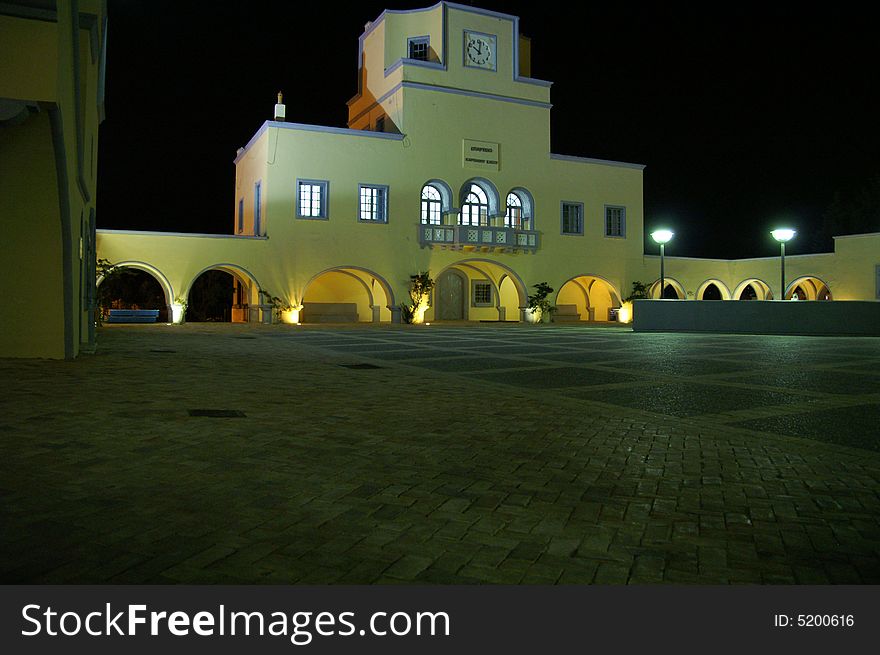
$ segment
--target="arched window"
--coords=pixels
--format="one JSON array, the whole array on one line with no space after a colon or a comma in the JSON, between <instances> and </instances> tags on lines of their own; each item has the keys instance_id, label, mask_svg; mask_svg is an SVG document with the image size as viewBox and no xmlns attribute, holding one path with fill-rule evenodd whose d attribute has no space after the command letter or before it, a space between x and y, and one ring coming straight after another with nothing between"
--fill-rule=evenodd
<instances>
[{"instance_id":1,"label":"arched window","mask_svg":"<svg viewBox=\"0 0 880 655\"><path fill-rule=\"evenodd\" d=\"M441 224L441 215L442 201L440 191L435 187L431 185L427 185L423 187L421 197L421 223L438 225Z\"/></svg>"},{"instance_id":2,"label":"arched window","mask_svg":"<svg viewBox=\"0 0 880 655\"><path fill-rule=\"evenodd\" d=\"M459 224L464 225L477 225L488 226L488 199L484 190L476 184L471 184L470 188L463 202L459 216Z\"/></svg>"},{"instance_id":3,"label":"arched window","mask_svg":"<svg viewBox=\"0 0 880 655\"><path fill-rule=\"evenodd\" d=\"M505 227L516 229L523 229L523 204L521 198L515 193L510 192L507 197L506 204L507 206L504 223Z\"/></svg>"}]
</instances>

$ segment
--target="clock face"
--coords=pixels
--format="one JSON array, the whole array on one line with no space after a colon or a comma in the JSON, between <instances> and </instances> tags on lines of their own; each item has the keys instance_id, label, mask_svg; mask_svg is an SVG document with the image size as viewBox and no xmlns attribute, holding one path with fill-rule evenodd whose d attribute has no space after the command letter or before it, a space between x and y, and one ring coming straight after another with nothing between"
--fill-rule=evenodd
<instances>
[{"instance_id":1,"label":"clock face","mask_svg":"<svg viewBox=\"0 0 880 655\"><path fill-rule=\"evenodd\" d=\"M496 56L496 40L494 36L479 33L465 32L464 37L464 61L466 66L495 70Z\"/></svg>"}]
</instances>

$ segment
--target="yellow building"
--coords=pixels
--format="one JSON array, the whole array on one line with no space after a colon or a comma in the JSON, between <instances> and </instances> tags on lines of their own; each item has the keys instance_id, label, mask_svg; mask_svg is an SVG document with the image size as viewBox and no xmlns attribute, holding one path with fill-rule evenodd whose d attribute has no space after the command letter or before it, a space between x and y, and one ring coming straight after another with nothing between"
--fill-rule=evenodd
<instances>
[{"instance_id":1,"label":"yellow building","mask_svg":"<svg viewBox=\"0 0 880 655\"><path fill-rule=\"evenodd\" d=\"M206 270L227 270L236 280L234 320L271 320L269 297L277 297L287 320L309 322L399 322L401 302L409 302L410 276L427 271L437 283L425 320L527 321L527 296L537 282L548 282L556 291L550 299L557 307L556 321L613 321L634 281L652 282L659 276L658 258L643 255L643 166L550 152L550 82L530 78L530 41L520 36L516 16L445 2L420 10L383 12L360 36L359 88L348 104L348 128L307 125L284 121L284 105L276 106L276 120L266 121L237 156L232 235L198 235L104 230L98 232L98 256L154 274L163 289L170 314L178 320L194 281ZM666 258L669 288L682 298L763 299L797 296L807 299L874 299L880 297L880 234L838 238L834 253L788 258L788 289L779 289L778 258L730 261Z\"/></svg>"},{"instance_id":2,"label":"yellow building","mask_svg":"<svg viewBox=\"0 0 880 655\"><path fill-rule=\"evenodd\" d=\"M4 221L0 270L4 310L0 316L0 356L71 358L94 342L95 256L96 165L98 126L103 117L103 88L106 36L106 8L102 0L86 0L52 3L13 1L0 3L0 215Z\"/></svg>"}]
</instances>

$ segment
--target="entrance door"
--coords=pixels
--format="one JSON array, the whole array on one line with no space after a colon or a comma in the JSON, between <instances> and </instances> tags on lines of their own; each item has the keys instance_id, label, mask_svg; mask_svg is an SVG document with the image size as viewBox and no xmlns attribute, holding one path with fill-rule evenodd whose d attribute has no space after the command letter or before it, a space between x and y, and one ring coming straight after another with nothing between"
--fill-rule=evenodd
<instances>
[{"instance_id":1,"label":"entrance door","mask_svg":"<svg viewBox=\"0 0 880 655\"><path fill-rule=\"evenodd\" d=\"M449 270L441 275L438 280L438 301L437 316L438 320L461 320L465 318L464 312L465 280L461 274L454 270Z\"/></svg>"}]
</instances>

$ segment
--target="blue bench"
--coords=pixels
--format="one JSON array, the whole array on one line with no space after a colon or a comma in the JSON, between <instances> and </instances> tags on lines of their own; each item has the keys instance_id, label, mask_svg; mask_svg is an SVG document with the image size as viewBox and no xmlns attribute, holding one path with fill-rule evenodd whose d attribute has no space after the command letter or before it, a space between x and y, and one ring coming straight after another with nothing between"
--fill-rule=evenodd
<instances>
[{"instance_id":1,"label":"blue bench","mask_svg":"<svg viewBox=\"0 0 880 655\"><path fill-rule=\"evenodd\" d=\"M138 310L116 309L111 309L109 313L108 323L156 323L160 310Z\"/></svg>"}]
</instances>

